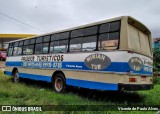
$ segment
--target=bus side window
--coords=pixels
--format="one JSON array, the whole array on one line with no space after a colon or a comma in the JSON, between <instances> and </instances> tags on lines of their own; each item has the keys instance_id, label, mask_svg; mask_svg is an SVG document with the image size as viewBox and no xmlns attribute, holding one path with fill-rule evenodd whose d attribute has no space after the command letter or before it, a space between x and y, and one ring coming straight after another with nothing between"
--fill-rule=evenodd
<instances>
[{"instance_id":1,"label":"bus side window","mask_svg":"<svg viewBox=\"0 0 160 114\"><path fill-rule=\"evenodd\" d=\"M83 36L82 29L77 29L79 30L73 30L71 33L71 38L78 37L79 37Z\"/></svg>"},{"instance_id":2,"label":"bus side window","mask_svg":"<svg viewBox=\"0 0 160 114\"><path fill-rule=\"evenodd\" d=\"M115 32L113 33L105 33L100 35L99 38L98 46L99 50L108 50L117 49L118 45L119 37L119 32Z\"/></svg>"},{"instance_id":3,"label":"bus side window","mask_svg":"<svg viewBox=\"0 0 160 114\"><path fill-rule=\"evenodd\" d=\"M9 46L7 53L8 56L12 56L13 52L13 43L10 43Z\"/></svg>"},{"instance_id":4,"label":"bus side window","mask_svg":"<svg viewBox=\"0 0 160 114\"><path fill-rule=\"evenodd\" d=\"M8 56L12 56L13 48L9 48L8 51Z\"/></svg>"},{"instance_id":5,"label":"bus side window","mask_svg":"<svg viewBox=\"0 0 160 114\"><path fill-rule=\"evenodd\" d=\"M83 37L82 43L83 41L82 46L82 51L93 51L97 48L96 47L97 36L95 35L96 36Z\"/></svg>"},{"instance_id":6,"label":"bus side window","mask_svg":"<svg viewBox=\"0 0 160 114\"><path fill-rule=\"evenodd\" d=\"M101 25L100 26L99 33L102 33L99 35L98 42L98 49L101 50L111 50L116 49L118 48L119 36L120 38L119 34L120 26L120 21L114 21L116 22L105 23Z\"/></svg>"},{"instance_id":7,"label":"bus side window","mask_svg":"<svg viewBox=\"0 0 160 114\"><path fill-rule=\"evenodd\" d=\"M51 42L50 47L50 53L60 53L67 52L68 48L68 40L61 40L59 41L55 41Z\"/></svg>"},{"instance_id":8,"label":"bus side window","mask_svg":"<svg viewBox=\"0 0 160 114\"><path fill-rule=\"evenodd\" d=\"M39 54L42 53L42 43L38 44L36 44L35 47L35 54Z\"/></svg>"},{"instance_id":9,"label":"bus side window","mask_svg":"<svg viewBox=\"0 0 160 114\"><path fill-rule=\"evenodd\" d=\"M58 34L53 34L51 37L51 41L58 40L60 39L60 34L56 33Z\"/></svg>"},{"instance_id":10,"label":"bus side window","mask_svg":"<svg viewBox=\"0 0 160 114\"><path fill-rule=\"evenodd\" d=\"M40 37L36 38L35 50L35 54L41 54L43 49L42 50L43 46L43 42L42 44L43 38L44 37Z\"/></svg>"},{"instance_id":11,"label":"bus side window","mask_svg":"<svg viewBox=\"0 0 160 114\"><path fill-rule=\"evenodd\" d=\"M28 46L23 46L23 53L24 55L28 55L33 54L34 46L35 45L26 45Z\"/></svg>"},{"instance_id":12,"label":"bus side window","mask_svg":"<svg viewBox=\"0 0 160 114\"><path fill-rule=\"evenodd\" d=\"M19 42L15 42L14 44L14 48L13 55L14 56L18 55L18 48Z\"/></svg>"},{"instance_id":13,"label":"bus side window","mask_svg":"<svg viewBox=\"0 0 160 114\"><path fill-rule=\"evenodd\" d=\"M83 29L82 32L83 30L83 36L93 35L97 34L98 30L98 26L91 26L93 27L88 27Z\"/></svg>"},{"instance_id":14,"label":"bus side window","mask_svg":"<svg viewBox=\"0 0 160 114\"><path fill-rule=\"evenodd\" d=\"M26 40L24 41L23 52L24 55L28 55L33 54L34 47L35 39L29 39L31 40Z\"/></svg>"},{"instance_id":15,"label":"bus side window","mask_svg":"<svg viewBox=\"0 0 160 114\"><path fill-rule=\"evenodd\" d=\"M50 36L48 35L49 36L44 36L43 41L44 42L49 42L50 40Z\"/></svg>"},{"instance_id":16,"label":"bus side window","mask_svg":"<svg viewBox=\"0 0 160 114\"><path fill-rule=\"evenodd\" d=\"M65 39L69 38L69 32L63 32L62 34L61 32L61 36L60 39Z\"/></svg>"},{"instance_id":17,"label":"bus side window","mask_svg":"<svg viewBox=\"0 0 160 114\"><path fill-rule=\"evenodd\" d=\"M22 55L23 41L20 41L17 54L20 55Z\"/></svg>"},{"instance_id":18,"label":"bus side window","mask_svg":"<svg viewBox=\"0 0 160 114\"><path fill-rule=\"evenodd\" d=\"M17 51L17 55L22 55L22 46L18 47Z\"/></svg>"},{"instance_id":19,"label":"bus side window","mask_svg":"<svg viewBox=\"0 0 160 114\"><path fill-rule=\"evenodd\" d=\"M30 44L34 44L35 43L35 39L31 39L30 42Z\"/></svg>"},{"instance_id":20,"label":"bus side window","mask_svg":"<svg viewBox=\"0 0 160 114\"><path fill-rule=\"evenodd\" d=\"M78 52L82 50L82 38L81 37L79 38L75 38L70 40L70 52Z\"/></svg>"},{"instance_id":21,"label":"bus side window","mask_svg":"<svg viewBox=\"0 0 160 114\"><path fill-rule=\"evenodd\" d=\"M48 53L49 51L49 47L50 35L46 35L48 36L44 36L43 40L43 44L42 53Z\"/></svg>"},{"instance_id":22,"label":"bus side window","mask_svg":"<svg viewBox=\"0 0 160 114\"><path fill-rule=\"evenodd\" d=\"M68 40L60 40L59 42L59 46L60 52L67 52L68 48Z\"/></svg>"},{"instance_id":23,"label":"bus side window","mask_svg":"<svg viewBox=\"0 0 160 114\"><path fill-rule=\"evenodd\" d=\"M118 21L116 22L111 22L110 25L110 31L109 29L110 32L117 31L120 29L120 22Z\"/></svg>"},{"instance_id":24,"label":"bus side window","mask_svg":"<svg viewBox=\"0 0 160 114\"><path fill-rule=\"evenodd\" d=\"M51 40L52 42L50 44L50 53L60 53L67 52L68 48L68 44L69 32L62 32L64 33L54 34L51 36Z\"/></svg>"},{"instance_id":25,"label":"bus side window","mask_svg":"<svg viewBox=\"0 0 160 114\"><path fill-rule=\"evenodd\" d=\"M48 50L49 42L45 43L43 43L43 48L42 52L44 53L48 53Z\"/></svg>"},{"instance_id":26,"label":"bus side window","mask_svg":"<svg viewBox=\"0 0 160 114\"><path fill-rule=\"evenodd\" d=\"M102 24L100 27L99 31L100 33L109 32L109 25L110 27L109 23L105 23L106 24Z\"/></svg>"}]
</instances>

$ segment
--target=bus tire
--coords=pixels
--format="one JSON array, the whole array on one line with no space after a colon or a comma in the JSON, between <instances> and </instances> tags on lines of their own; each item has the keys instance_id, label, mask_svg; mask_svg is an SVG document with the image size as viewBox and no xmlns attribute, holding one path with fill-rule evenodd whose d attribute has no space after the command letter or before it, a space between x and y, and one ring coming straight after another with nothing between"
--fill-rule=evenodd
<instances>
[{"instance_id":1,"label":"bus tire","mask_svg":"<svg viewBox=\"0 0 160 114\"><path fill-rule=\"evenodd\" d=\"M12 79L14 83L18 83L20 79L19 78L19 74L17 69L15 70L14 70L12 74L13 74L13 79Z\"/></svg>"},{"instance_id":2,"label":"bus tire","mask_svg":"<svg viewBox=\"0 0 160 114\"><path fill-rule=\"evenodd\" d=\"M66 83L64 75L62 73L59 73L55 74L55 75L53 79L53 90L58 93L64 93L66 89Z\"/></svg>"}]
</instances>

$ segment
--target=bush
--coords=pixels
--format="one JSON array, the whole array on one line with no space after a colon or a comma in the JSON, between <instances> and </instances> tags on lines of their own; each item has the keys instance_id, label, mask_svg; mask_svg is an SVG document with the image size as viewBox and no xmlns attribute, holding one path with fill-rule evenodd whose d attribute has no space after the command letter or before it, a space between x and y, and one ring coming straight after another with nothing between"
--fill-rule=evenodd
<instances>
[{"instance_id":1,"label":"bush","mask_svg":"<svg viewBox=\"0 0 160 114\"><path fill-rule=\"evenodd\" d=\"M160 77L154 77L154 84L160 84Z\"/></svg>"},{"instance_id":2,"label":"bush","mask_svg":"<svg viewBox=\"0 0 160 114\"><path fill-rule=\"evenodd\" d=\"M160 72L160 47L158 48L154 48L153 51L153 68L154 72Z\"/></svg>"}]
</instances>

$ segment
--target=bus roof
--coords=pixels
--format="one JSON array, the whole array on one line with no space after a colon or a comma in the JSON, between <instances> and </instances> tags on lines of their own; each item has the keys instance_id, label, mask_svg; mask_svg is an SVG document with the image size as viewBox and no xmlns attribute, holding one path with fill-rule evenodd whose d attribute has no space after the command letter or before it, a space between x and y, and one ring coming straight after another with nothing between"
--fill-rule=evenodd
<instances>
[{"instance_id":1,"label":"bus roof","mask_svg":"<svg viewBox=\"0 0 160 114\"><path fill-rule=\"evenodd\" d=\"M8 42L9 43L23 40L33 38L44 36L48 35L62 32L66 32L72 30L83 28L96 25L99 24L110 22L115 21L122 20L120 19L126 18L132 22L130 23L134 22L138 23L137 26L142 28L146 30L148 34L149 33L150 34L151 33L147 27L139 21L134 18L130 16L119 16L121 17L117 17L113 18L100 21L87 24L79 26L74 27L67 29L60 30L53 32L43 34L35 36L25 38L12 41ZM138 26L138 25L142 25L140 26Z\"/></svg>"}]
</instances>

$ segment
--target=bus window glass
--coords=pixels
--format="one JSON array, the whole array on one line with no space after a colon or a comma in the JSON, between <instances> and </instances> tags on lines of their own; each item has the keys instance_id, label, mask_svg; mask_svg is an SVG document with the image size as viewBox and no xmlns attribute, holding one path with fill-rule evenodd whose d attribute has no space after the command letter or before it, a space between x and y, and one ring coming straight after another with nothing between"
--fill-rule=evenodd
<instances>
[{"instance_id":1,"label":"bus window glass","mask_svg":"<svg viewBox=\"0 0 160 114\"><path fill-rule=\"evenodd\" d=\"M97 36L90 36L88 37L84 37L83 40L82 47L82 51L93 51L97 48L96 47Z\"/></svg>"},{"instance_id":2,"label":"bus window glass","mask_svg":"<svg viewBox=\"0 0 160 114\"><path fill-rule=\"evenodd\" d=\"M54 52L53 48L54 42L52 42L51 41L50 46L49 52L52 53Z\"/></svg>"},{"instance_id":3,"label":"bus window glass","mask_svg":"<svg viewBox=\"0 0 160 114\"><path fill-rule=\"evenodd\" d=\"M119 38L119 32L115 32L113 33L109 33L109 37L108 40L118 40Z\"/></svg>"},{"instance_id":4,"label":"bus window glass","mask_svg":"<svg viewBox=\"0 0 160 114\"><path fill-rule=\"evenodd\" d=\"M14 48L13 55L14 56L18 55L18 48L19 42L15 42L14 44Z\"/></svg>"},{"instance_id":5,"label":"bus window glass","mask_svg":"<svg viewBox=\"0 0 160 114\"><path fill-rule=\"evenodd\" d=\"M50 40L50 36L44 36L43 42L49 42Z\"/></svg>"},{"instance_id":6,"label":"bus window glass","mask_svg":"<svg viewBox=\"0 0 160 114\"><path fill-rule=\"evenodd\" d=\"M51 42L50 47L50 53L55 53L60 52L59 47L59 41L53 41L55 42Z\"/></svg>"},{"instance_id":7,"label":"bus window glass","mask_svg":"<svg viewBox=\"0 0 160 114\"><path fill-rule=\"evenodd\" d=\"M73 30L71 33L71 37L73 38L74 37L78 37L83 36L82 30L80 29L76 30Z\"/></svg>"},{"instance_id":8,"label":"bus window glass","mask_svg":"<svg viewBox=\"0 0 160 114\"><path fill-rule=\"evenodd\" d=\"M68 48L68 40L62 40L60 41L59 42L59 46L60 52L67 52Z\"/></svg>"},{"instance_id":9,"label":"bus window glass","mask_svg":"<svg viewBox=\"0 0 160 114\"><path fill-rule=\"evenodd\" d=\"M22 46L23 45L23 41L20 41L19 46Z\"/></svg>"},{"instance_id":10,"label":"bus window glass","mask_svg":"<svg viewBox=\"0 0 160 114\"><path fill-rule=\"evenodd\" d=\"M82 42L82 38L81 37L79 38L75 38L70 40L70 52L77 52L81 51Z\"/></svg>"},{"instance_id":11,"label":"bus window glass","mask_svg":"<svg viewBox=\"0 0 160 114\"><path fill-rule=\"evenodd\" d=\"M110 23L110 31L109 29L110 32L117 31L120 29L120 22L118 21L116 22L114 22Z\"/></svg>"},{"instance_id":12,"label":"bus window glass","mask_svg":"<svg viewBox=\"0 0 160 114\"><path fill-rule=\"evenodd\" d=\"M35 39L31 39L30 42L30 44L34 44L35 43Z\"/></svg>"},{"instance_id":13,"label":"bus window glass","mask_svg":"<svg viewBox=\"0 0 160 114\"><path fill-rule=\"evenodd\" d=\"M63 32L65 33L61 33L61 39L65 39L69 38L69 32Z\"/></svg>"},{"instance_id":14,"label":"bus window glass","mask_svg":"<svg viewBox=\"0 0 160 114\"><path fill-rule=\"evenodd\" d=\"M58 53L67 52L68 48L68 40L59 40L61 41L57 41L51 42L50 47L50 53Z\"/></svg>"},{"instance_id":15,"label":"bus window glass","mask_svg":"<svg viewBox=\"0 0 160 114\"><path fill-rule=\"evenodd\" d=\"M8 56L12 56L13 50L13 48L9 48L8 51Z\"/></svg>"},{"instance_id":16,"label":"bus window glass","mask_svg":"<svg viewBox=\"0 0 160 114\"><path fill-rule=\"evenodd\" d=\"M42 49L43 53L48 53L48 49L49 43L43 43L43 51Z\"/></svg>"},{"instance_id":17,"label":"bus window glass","mask_svg":"<svg viewBox=\"0 0 160 114\"><path fill-rule=\"evenodd\" d=\"M18 47L14 47L13 56L19 55L18 54Z\"/></svg>"},{"instance_id":18,"label":"bus window glass","mask_svg":"<svg viewBox=\"0 0 160 114\"><path fill-rule=\"evenodd\" d=\"M83 36L92 35L97 34L98 28L98 26L94 26L92 27L84 28L83 31Z\"/></svg>"},{"instance_id":19,"label":"bus window glass","mask_svg":"<svg viewBox=\"0 0 160 114\"><path fill-rule=\"evenodd\" d=\"M17 47L19 44L19 42L15 42L14 45L14 47Z\"/></svg>"},{"instance_id":20,"label":"bus window glass","mask_svg":"<svg viewBox=\"0 0 160 114\"><path fill-rule=\"evenodd\" d=\"M41 44L36 44L35 47L35 54L39 54L42 53L42 44L40 43Z\"/></svg>"},{"instance_id":21,"label":"bus window glass","mask_svg":"<svg viewBox=\"0 0 160 114\"><path fill-rule=\"evenodd\" d=\"M98 45L99 50L108 50L117 49L118 48L119 34L120 33L117 32L113 33L108 33L102 34L99 36L99 40Z\"/></svg>"},{"instance_id":22,"label":"bus window glass","mask_svg":"<svg viewBox=\"0 0 160 114\"><path fill-rule=\"evenodd\" d=\"M28 45L29 44L29 40L25 40L24 43L24 45Z\"/></svg>"},{"instance_id":23,"label":"bus window glass","mask_svg":"<svg viewBox=\"0 0 160 114\"><path fill-rule=\"evenodd\" d=\"M60 39L60 34L53 34L51 37L51 41L58 40Z\"/></svg>"},{"instance_id":24,"label":"bus window glass","mask_svg":"<svg viewBox=\"0 0 160 114\"><path fill-rule=\"evenodd\" d=\"M17 51L17 55L22 55L22 46L18 47Z\"/></svg>"},{"instance_id":25,"label":"bus window glass","mask_svg":"<svg viewBox=\"0 0 160 114\"><path fill-rule=\"evenodd\" d=\"M104 23L106 24L102 24L100 27L99 31L100 33L109 32L109 23Z\"/></svg>"},{"instance_id":26,"label":"bus window glass","mask_svg":"<svg viewBox=\"0 0 160 114\"><path fill-rule=\"evenodd\" d=\"M13 47L14 43L10 43L9 46L9 47Z\"/></svg>"},{"instance_id":27,"label":"bus window glass","mask_svg":"<svg viewBox=\"0 0 160 114\"><path fill-rule=\"evenodd\" d=\"M34 45L26 45L28 46L24 46L23 49L23 53L24 55L28 55L33 54Z\"/></svg>"},{"instance_id":28,"label":"bus window glass","mask_svg":"<svg viewBox=\"0 0 160 114\"><path fill-rule=\"evenodd\" d=\"M40 37L36 39L36 43L41 43L43 39L43 37Z\"/></svg>"}]
</instances>

